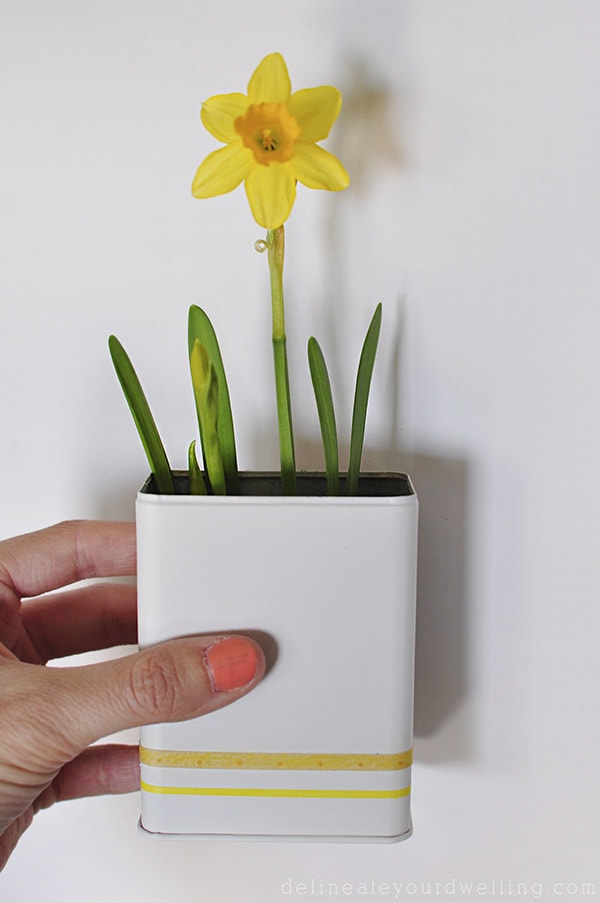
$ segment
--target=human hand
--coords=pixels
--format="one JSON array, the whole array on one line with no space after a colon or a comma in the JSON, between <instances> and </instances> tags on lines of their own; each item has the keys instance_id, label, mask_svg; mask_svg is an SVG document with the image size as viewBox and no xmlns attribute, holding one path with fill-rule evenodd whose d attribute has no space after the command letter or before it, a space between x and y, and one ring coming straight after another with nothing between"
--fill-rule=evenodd
<instances>
[{"instance_id":1,"label":"human hand","mask_svg":"<svg viewBox=\"0 0 600 903\"><path fill-rule=\"evenodd\" d=\"M113 744L89 746L101 737L142 724L183 720L210 712L239 698L255 686L264 674L264 656L259 646L247 637L207 636L178 639L111 661L76 667L43 667L50 660L78 653L137 642L135 587L123 584L94 584L62 592L50 592L85 578L131 575L135 570L135 533L133 524L83 521L60 524L37 532L0 542L0 870L37 811L61 800L100 794L129 792L140 788L138 747Z\"/></svg>"}]
</instances>

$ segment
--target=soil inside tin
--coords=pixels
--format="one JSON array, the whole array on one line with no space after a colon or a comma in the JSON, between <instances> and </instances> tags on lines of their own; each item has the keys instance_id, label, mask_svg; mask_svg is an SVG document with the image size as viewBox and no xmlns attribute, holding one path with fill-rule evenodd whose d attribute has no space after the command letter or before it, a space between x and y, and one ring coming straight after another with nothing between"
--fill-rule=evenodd
<instances>
[{"instance_id":1,"label":"soil inside tin","mask_svg":"<svg viewBox=\"0 0 600 903\"><path fill-rule=\"evenodd\" d=\"M361 476L357 496L381 498L386 497L411 496L415 493L408 476L400 473L389 473L375 474L369 473ZM278 473L263 473L245 472L240 474L240 496L249 497L282 497L281 478ZM327 497L326 480L324 474L307 472L297 474L298 497ZM187 472L177 471L173 475L177 495L189 495L189 482ZM142 488L142 492L150 494L158 494L154 479L151 475ZM340 478L340 496L345 496L345 478L342 474Z\"/></svg>"}]
</instances>

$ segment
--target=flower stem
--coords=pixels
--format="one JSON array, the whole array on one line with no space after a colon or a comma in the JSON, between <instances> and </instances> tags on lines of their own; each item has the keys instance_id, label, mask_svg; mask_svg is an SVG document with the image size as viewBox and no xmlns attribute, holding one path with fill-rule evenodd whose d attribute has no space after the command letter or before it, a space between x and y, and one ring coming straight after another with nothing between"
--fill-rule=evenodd
<instances>
[{"instance_id":1,"label":"flower stem","mask_svg":"<svg viewBox=\"0 0 600 903\"><path fill-rule=\"evenodd\" d=\"M272 334L275 374L281 469L283 495L296 495L296 472L286 344L283 286L284 240L284 228L281 226L268 232L266 241L268 253L272 306Z\"/></svg>"}]
</instances>

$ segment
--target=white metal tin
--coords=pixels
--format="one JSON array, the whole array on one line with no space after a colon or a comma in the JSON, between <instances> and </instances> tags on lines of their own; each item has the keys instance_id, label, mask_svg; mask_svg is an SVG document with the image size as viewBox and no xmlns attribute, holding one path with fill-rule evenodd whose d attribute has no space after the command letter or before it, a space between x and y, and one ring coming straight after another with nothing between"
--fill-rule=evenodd
<instances>
[{"instance_id":1,"label":"white metal tin","mask_svg":"<svg viewBox=\"0 0 600 903\"><path fill-rule=\"evenodd\" d=\"M178 495L163 496L142 490L137 499L139 635L141 647L188 634L238 632L256 635L277 652L274 663L257 689L231 706L190 721L144 727L141 732L142 828L155 835L396 841L411 834L410 787L412 748L417 499L409 480L400 474L371 478L377 496L344 497L256 495L222 497ZM249 492L271 479L248 475Z\"/></svg>"}]
</instances>

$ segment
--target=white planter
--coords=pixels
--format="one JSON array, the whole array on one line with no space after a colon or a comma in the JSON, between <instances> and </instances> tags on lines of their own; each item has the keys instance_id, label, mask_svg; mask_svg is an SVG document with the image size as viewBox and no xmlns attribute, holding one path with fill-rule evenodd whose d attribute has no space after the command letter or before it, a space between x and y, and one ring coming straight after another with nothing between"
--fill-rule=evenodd
<instances>
[{"instance_id":1,"label":"white planter","mask_svg":"<svg viewBox=\"0 0 600 903\"><path fill-rule=\"evenodd\" d=\"M192 721L145 727L141 731L142 791L141 827L156 835L392 841L409 836L412 746L417 500L409 479L401 474L364 477L360 497L280 496L273 475L243 475L243 496L224 497L153 494L146 485L137 499L139 624L140 645L145 646L185 634L239 632L261 637L276 651L276 660L259 686L235 704ZM318 478L300 477L300 492L313 492Z\"/></svg>"}]
</instances>

